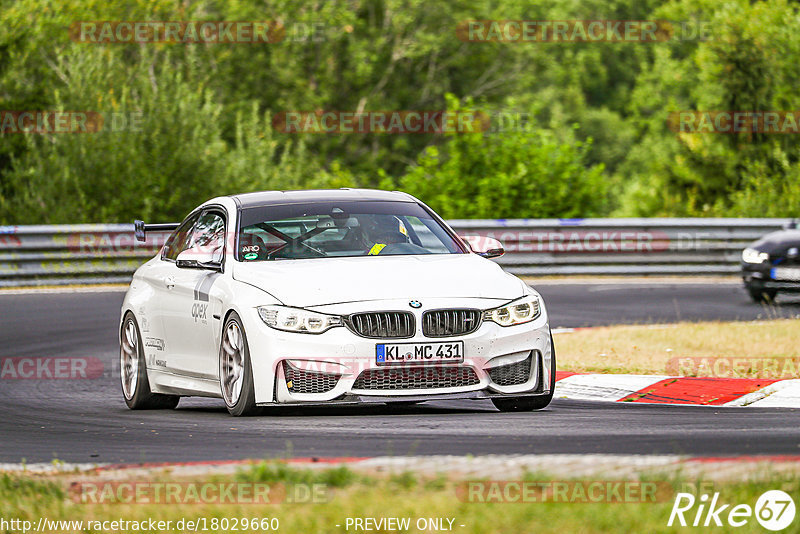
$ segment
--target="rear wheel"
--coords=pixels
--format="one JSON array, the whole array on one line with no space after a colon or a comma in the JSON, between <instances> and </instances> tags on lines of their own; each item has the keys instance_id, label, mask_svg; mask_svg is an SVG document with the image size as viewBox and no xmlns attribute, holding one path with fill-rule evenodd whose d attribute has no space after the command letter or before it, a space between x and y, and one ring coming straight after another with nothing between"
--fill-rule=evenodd
<instances>
[{"instance_id":1,"label":"rear wheel","mask_svg":"<svg viewBox=\"0 0 800 534\"><path fill-rule=\"evenodd\" d=\"M226 321L223 331L220 353L220 383L222 395L229 413L234 416L244 416L254 414L257 410L255 401L253 377L246 335L238 314L232 312Z\"/></svg>"},{"instance_id":2,"label":"rear wheel","mask_svg":"<svg viewBox=\"0 0 800 534\"><path fill-rule=\"evenodd\" d=\"M176 407L180 401L180 396L151 393L150 389L140 333L135 319L132 313L128 312L124 318L121 334L120 353L120 374L123 397L128 407L135 410L142 409L171 409Z\"/></svg>"},{"instance_id":3,"label":"rear wheel","mask_svg":"<svg viewBox=\"0 0 800 534\"><path fill-rule=\"evenodd\" d=\"M751 298L755 303L769 303L774 302L775 298L777 294L777 290L771 290L748 288L748 291Z\"/></svg>"},{"instance_id":4,"label":"rear wheel","mask_svg":"<svg viewBox=\"0 0 800 534\"><path fill-rule=\"evenodd\" d=\"M551 377L551 385L550 392L546 395L521 397L493 398L492 401L496 408L503 412L518 412L540 410L548 406L552 400L554 393L556 373L556 355L551 332L551 369L550 373Z\"/></svg>"}]
</instances>

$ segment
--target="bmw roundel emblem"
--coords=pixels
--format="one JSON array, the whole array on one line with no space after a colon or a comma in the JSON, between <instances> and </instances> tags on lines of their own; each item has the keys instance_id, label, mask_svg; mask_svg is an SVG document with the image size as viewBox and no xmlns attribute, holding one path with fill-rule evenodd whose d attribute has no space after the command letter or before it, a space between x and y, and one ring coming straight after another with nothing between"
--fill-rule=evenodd
<instances>
[{"instance_id":1,"label":"bmw roundel emblem","mask_svg":"<svg viewBox=\"0 0 800 534\"><path fill-rule=\"evenodd\" d=\"M415 300L411 300L409 303L409 306L416 309L420 308L422 305L423 304L419 301Z\"/></svg>"}]
</instances>

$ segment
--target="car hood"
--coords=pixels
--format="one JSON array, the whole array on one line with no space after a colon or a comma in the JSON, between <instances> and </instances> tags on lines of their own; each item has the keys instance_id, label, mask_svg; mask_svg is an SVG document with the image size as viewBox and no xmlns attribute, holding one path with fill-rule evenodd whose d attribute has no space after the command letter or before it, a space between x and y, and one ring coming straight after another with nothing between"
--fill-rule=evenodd
<instances>
[{"instance_id":1,"label":"car hood","mask_svg":"<svg viewBox=\"0 0 800 534\"><path fill-rule=\"evenodd\" d=\"M332 258L234 263L233 278L257 287L269 293L286 305L306 307L357 301L400 299L449 298L485 298L510 300L522 296L525 290L524 283L501 269L496 263L473 254L443 254L403 256Z\"/></svg>"}]
</instances>

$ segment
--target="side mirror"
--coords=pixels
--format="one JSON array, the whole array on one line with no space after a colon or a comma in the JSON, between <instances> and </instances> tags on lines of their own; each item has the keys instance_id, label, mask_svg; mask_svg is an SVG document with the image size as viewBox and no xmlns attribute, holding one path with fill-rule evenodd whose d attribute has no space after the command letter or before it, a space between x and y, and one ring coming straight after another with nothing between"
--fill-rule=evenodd
<instances>
[{"instance_id":1,"label":"side mirror","mask_svg":"<svg viewBox=\"0 0 800 534\"><path fill-rule=\"evenodd\" d=\"M468 244L471 250L478 255L485 258L493 258L502 256L505 252L502 243L496 239L484 236L461 236Z\"/></svg>"},{"instance_id":2,"label":"side mirror","mask_svg":"<svg viewBox=\"0 0 800 534\"><path fill-rule=\"evenodd\" d=\"M176 266L180 268L187 268L204 269L218 271L222 270L221 264L215 251L202 248L190 248L180 253L177 257L176 262Z\"/></svg>"}]
</instances>

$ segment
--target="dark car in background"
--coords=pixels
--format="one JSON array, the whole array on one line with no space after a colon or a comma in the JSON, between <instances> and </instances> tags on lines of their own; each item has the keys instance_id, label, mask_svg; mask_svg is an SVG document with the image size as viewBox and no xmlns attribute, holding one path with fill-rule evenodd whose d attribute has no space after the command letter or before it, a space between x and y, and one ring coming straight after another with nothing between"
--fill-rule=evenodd
<instances>
[{"instance_id":1,"label":"dark car in background","mask_svg":"<svg viewBox=\"0 0 800 534\"><path fill-rule=\"evenodd\" d=\"M752 299L756 302L768 302L774 300L778 292L800 292L800 229L798 229L798 221L795 220L785 226L783 230L770 233L755 241L742 252L742 275L744 284Z\"/></svg>"}]
</instances>

